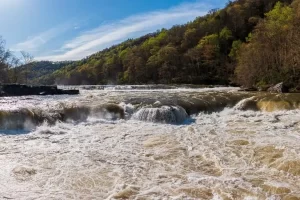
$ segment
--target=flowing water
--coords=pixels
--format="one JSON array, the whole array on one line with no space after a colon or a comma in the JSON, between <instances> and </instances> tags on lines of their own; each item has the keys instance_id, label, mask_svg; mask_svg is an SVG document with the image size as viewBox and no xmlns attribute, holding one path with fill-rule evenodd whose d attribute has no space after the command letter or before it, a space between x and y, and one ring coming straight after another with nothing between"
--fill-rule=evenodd
<instances>
[{"instance_id":1,"label":"flowing water","mask_svg":"<svg viewBox=\"0 0 300 200\"><path fill-rule=\"evenodd\" d=\"M6 97L0 99L0 199L174 199L243 199L247 200L262 199L280 199L289 200L300 199L300 94L287 94L283 95L239 92L237 88L175 88L148 86L120 86L116 87L91 86L81 87L80 96L52 96Z\"/></svg>"}]
</instances>

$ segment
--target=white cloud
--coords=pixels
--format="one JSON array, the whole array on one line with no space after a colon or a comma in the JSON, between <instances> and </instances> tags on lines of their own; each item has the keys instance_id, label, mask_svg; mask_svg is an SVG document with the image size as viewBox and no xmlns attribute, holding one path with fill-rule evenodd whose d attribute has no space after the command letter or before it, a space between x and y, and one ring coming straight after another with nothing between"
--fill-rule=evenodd
<instances>
[{"instance_id":1,"label":"white cloud","mask_svg":"<svg viewBox=\"0 0 300 200\"><path fill-rule=\"evenodd\" d=\"M23 51L23 50L31 52L37 51L41 46L46 44L47 43L51 40L57 37L72 27L68 24L62 24L58 26L50 29L35 36L31 37L28 38L28 40L21 42L11 47L12 51Z\"/></svg>"},{"instance_id":2,"label":"white cloud","mask_svg":"<svg viewBox=\"0 0 300 200\"><path fill-rule=\"evenodd\" d=\"M166 10L162 10L139 15L132 16L122 20L108 24L102 25L92 30L84 32L82 34L67 42L59 49L65 52L61 54L39 57L36 59L40 60L50 60L54 61L69 60L78 60L118 42L131 38L139 37L146 32L151 32L164 27L169 27L176 24L181 24L191 20L198 16L204 15L211 8L207 5L202 3L197 2L195 3L185 4Z\"/></svg>"}]
</instances>

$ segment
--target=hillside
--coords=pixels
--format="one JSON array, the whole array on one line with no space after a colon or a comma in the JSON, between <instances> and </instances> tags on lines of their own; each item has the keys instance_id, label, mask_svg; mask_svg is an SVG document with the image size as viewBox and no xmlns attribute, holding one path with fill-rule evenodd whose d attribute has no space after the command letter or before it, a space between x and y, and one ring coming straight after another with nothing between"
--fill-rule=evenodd
<instances>
[{"instance_id":1,"label":"hillside","mask_svg":"<svg viewBox=\"0 0 300 200\"><path fill-rule=\"evenodd\" d=\"M45 69L37 75L30 76L32 83L49 84L145 84L149 83L180 84L225 84L236 83L248 86L262 86L277 83L283 81L295 87L300 85L300 60L299 56L300 52L300 32L299 27L300 11L299 0L238 0L229 2L225 8L212 10L205 16L196 18L195 20L184 25L177 25L168 30L164 29L137 39L130 39L120 44L94 54L85 59L65 66L60 65L55 71Z\"/></svg>"},{"instance_id":2,"label":"hillside","mask_svg":"<svg viewBox=\"0 0 300 200\"><path fill-rule=\"evenodd\" d=\"M14 68L14 72L18 75L18 82L21 83L25 83L27 78L28 83L33 84L47 84L47 81L40 79L40 77L44 77L64 67L73 63L72 61L59 62L41 61L37 61L26 65L22 65L22 66L15 69Z\"/></svg>"}]
</instances>

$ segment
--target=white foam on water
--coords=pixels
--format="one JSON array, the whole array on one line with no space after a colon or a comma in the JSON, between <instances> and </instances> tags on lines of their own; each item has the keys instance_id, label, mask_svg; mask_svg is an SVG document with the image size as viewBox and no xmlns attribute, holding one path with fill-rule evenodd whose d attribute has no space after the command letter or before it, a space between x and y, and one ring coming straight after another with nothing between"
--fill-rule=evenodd
<instances>
[{"instance_id":1,"label":"white foam on water","mask_svg":"<svg viewBox=\"0 0 300 200\"><path fill-rule=\"evenodd\" d=\"M16 135L0 135L0 199L10 198L15 199L190 199L281 199L289 197L300 198L300 147L299 143L300 135L300 110L268 112L244 111L227 108L220 112L210 113L199 113L193 117L194 123L180 125L162 124L120 119L115 120L99 118L90 115L85 121L68 123L58 122L52 126L45 123L36 128L28 134ZM69 97L58 101L73 103L83 103L96 104L118 99L121 107L131 113L135 110L134 106L123 102L124 93L108 93L91 91L93 96L89 93L76 97ZM56 105L57 101L44 100L40 105L46 102L50 105Z\"/></svg>"},{"instance_id":2,"label":"white foam on water","mask_svg":"<svg viewBox=\"0 0 300 200\"><path fill-rule=\"evenodd\" d=\"M162 107L155 108L151 108L145 107L147 108L142 108L135 113L132 118L136 120L144 121L149 122L165 123L174 124L180 124L184 122L188 118L188 114L186 112L182 107L178 106L160 106Z\"/></svg>"}]
</instances>

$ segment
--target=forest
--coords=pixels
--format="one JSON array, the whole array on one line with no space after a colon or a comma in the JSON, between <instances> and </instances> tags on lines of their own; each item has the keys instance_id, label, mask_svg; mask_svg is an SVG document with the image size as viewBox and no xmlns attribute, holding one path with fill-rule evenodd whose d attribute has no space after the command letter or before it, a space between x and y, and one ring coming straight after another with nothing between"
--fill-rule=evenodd
<instances>
[{"instance_id":1,"label":"forest","mask_svg":"<svg viewBox=\"0 0 300 200\"><path fill-rule=\"evenodd\" d=\"M72 85L87 84L196 84L223 85L241 85L247 87L261 88L278 83L283 82L292 88L300 88L300 0L237 0L228 2L225 8L211 10L207 15L198 17L193 21L183 25L176 25L169 29L163 29L136 39L129 39L122 43L103 50L79 61L54 62L44 61L34 61L25 56L24 62L19 62L5 47L4 39L0 39L0 83L23 83L52 85L53 84L68 84Z\"/></svg>"}]
</instances>

